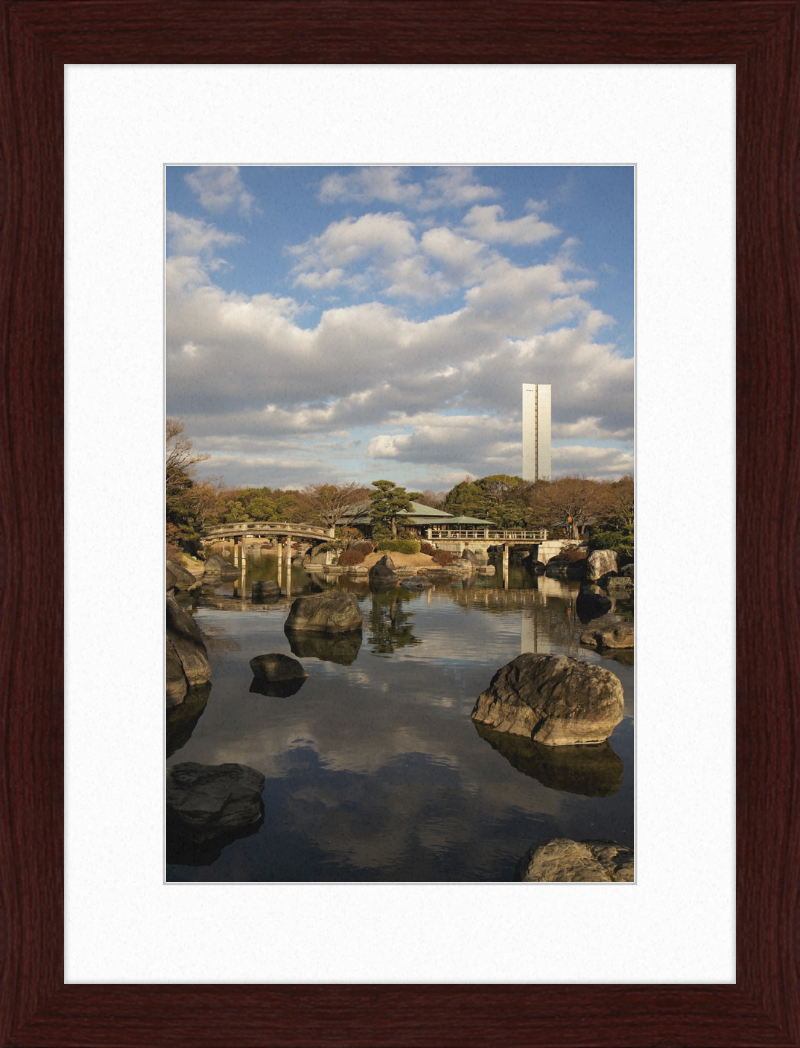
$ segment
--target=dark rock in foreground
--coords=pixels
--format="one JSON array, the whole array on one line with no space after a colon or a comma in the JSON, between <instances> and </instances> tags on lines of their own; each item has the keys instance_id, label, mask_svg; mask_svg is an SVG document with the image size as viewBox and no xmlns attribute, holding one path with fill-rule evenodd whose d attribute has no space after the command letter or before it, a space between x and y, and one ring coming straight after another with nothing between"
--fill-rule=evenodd
<instances>
[{"instance_id":1,"label":"dark rock in foreground","mask_svg":"<svg viewBox=\"0 0 800 1048\"><path fill-rule=\"evenodd\" d=\"M580 621L584 624L609 612L613 606L612 602L607 595L599 586L593 585L582 586L576 600L576 610Z\"/></svg>"},{"instance_id":2,"label":"dark rock in foreground","mask_svg":"<svg viewBox=\"0 0 800 1048\"><path fill-rule=\"evenodd\" d=\"M166 757L168 758L186 745L206 707L212 687L211 682L193 686L188 689L182 702L173 708L168 710L166 716Z\"/></svg>"},{"instance_id":3,"label":"dark rock in foreground","mask_svg":"<svg viewBox=\"0 0 800 1048\"><path fill-rule=\"evenodd\" d=\"M600 648L634 648L634 623L613 623L598 627L583 632L580 638L580 643L589 646Z\"/></svg>"},{"instance_id":4,"label":"dark rock in foreground","mask_svg":"<svg viewBox=\"0 0 800 1048\"><path fill-rule=\"evenodd\" d=\"M514 877L516 881L531 882L632 882L634 878L634 850L608 840L593 840L579 841L563 838L556 838L531 848L518 862Z\"/></svg>"},{"instance_id":5,"label":"dark rock in foreground","mask_svg":"<svg viewBox=\"0 0 800 1048\"><path fill-rule=\"evenodd\" d=\"M362 615L356 596L346 593L324 593L319 595L301 596L294 601L283 628L287 633L308 632L333 633L354 631L363 628Z\"/></svg>"},{"instance_id":6,"label":"dark rock in foreground","mask_svg":"<svg viewBox=\"0 0 800 1048\"><path fill-rule=\"evenodd\" d=\"M299 679L305 679L308 675L302 665L295 659L280 653L271 653L257 656L248 662L255 677L264 679L268 681L285 681Z\"/></svg>"},{"instance_id":7,"label":"dark rock in foreground","mask_svg":"<svg viewBox=\"0 0 800 1048\"><path fill-rule=\"evenodd\" d=\"M623 717L623 690L619 678L604 668L568 656L524 653L496 672L487 690L480 695L472 712L472 718L499 731L522 735L549 746L595 744L606 740Z\"/></svg>"},{"instance_id":8,"label":"dark rock in foreground","mask_svg":"<svg viewBox=\"0 0 800 1048\"><path fill-rule=\"evenodd\" d=\"M257 822L262 813L261 796L266 777L250 767L233 763L214 766L188 762L167 768L166 802L168 824L179 835L198 842L208 840L223 833Z\"/></svg>"},{"instance_id":9,"label":"dark rock in foreground","mask_svg":"<svg viewBox=\"0 0 800 1048\"><path fill-rule=\"evenodd\" d=\"M621 759L607 742L591 746L546 746L523 736L498 732L484 724L473 722L478 734L516 769L551 789L591 797L605 797L615 795L622 786L624 766Z\"/></svg>"},{"instance_id":10,"label":"dark rock in foreground","mask_svg":"<svg viewBox=\"0 0 800 1048\"><path fill-rule=\"evenodd\" d=\"M286 634L293 654L302 659L311 657L342 665L350 665L356 660L362 644L362 630L344 633L324 634L311 632Z\"/></svg>"}]
</instances>

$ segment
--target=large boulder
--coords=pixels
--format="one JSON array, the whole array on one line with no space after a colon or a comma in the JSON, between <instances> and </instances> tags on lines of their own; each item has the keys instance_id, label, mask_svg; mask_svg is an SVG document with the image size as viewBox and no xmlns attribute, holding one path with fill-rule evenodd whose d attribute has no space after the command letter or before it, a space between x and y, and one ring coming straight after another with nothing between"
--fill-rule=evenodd
<instances>
[{"instance_id":1,"label":"large boulder","mask_svg":"<svg viewBox=\"0 0 800 1048\"><path fill-rule=\"evenodd\" d=\"M179 590L187 591L200 586L201 584L195 576L188 571L179 563L171 559L167 559L167 570L172 573L176 580L173 585Z\"/></svg>"},{"instance_id":2,"label":"large boulder","mask_svg":"<svg viewBox=\"0 0 800 1048\"><path fill-rule=\"evenodd\" d=\"M634 564L630 563L621 569L621 575L628 578L632 580L634 579Z\"/></svg>"},{"instance_id":3,"label":"large boulder","mask_svg":"<svg viewBox=\"0 0 800 1048\"><path fill-rule=\"evenodd\" d=\"M369 569L369 579L370 583L376 583L380 585L395 584L398 578L395 564L390 556L386 554Z\"/></svg>"},{"instance_id":4,"label":"large boulder","mask_svg":"<svg viewBox=\"0 0 800 1048\"><path fill-rule=\"evenodd\" d=\"M261 795L266 778L254 769L240 764L231 763L214 766L187 762L167 768L166 803L168 820L173 830L193 841L204 841L236 828L257 822L261 815Z\"/></svg>"},{"instance_id":5,"label":"large boulder","mask_svg":"<svg viewBox=\"0 0 800 1048\"><path fill-rule=\"evenodd\" d=\"M205 571L204 576L207 580L210 577L229 578L238 577L240 574L240 569L224 560L224 558L218 554L212 554L205 562Z\"/></svg>"},{"instance_id":6,"label":"large boulder","mask_svg":"<svg viewBox=\"0 0 800 1048\"><path fill-rule=\"evenodd\" d=\"M576 610L580 621L585 624L610 612L613 607L613 602L605 592L597 585L582 586L576 600Z\"/></svg>"},{"instance_id":7,"label":"large boulder","mask_svg":"<svg viewBox=\"0 0 800 1048\"><path fill-rule=\"evenodd\" d=\"M179 606L173 598L166 598L166 626L167 638L172 644L182 666L184 674L189 685L204 683L212 674L202 634L191 614Z\"/></svg>"},{"instance_id":8,"label":"large boulder","mask_svg":"<svg viewBox=\"0 0 800 1048\"><path fill-rule=\"evenodd\" d=\"M270 681L283 681L306 678L308 675L301 663L289 656L278 653L269 653L254 657L248 662L255 677L261 678Z\"/></svg>"},{"instance_id":9,"label":"large boulder","mask_svg":"<svg viewBox=\"0 0 800 1048\"><path fill-rule=\"evenodd\" d=\"M632 882L634 878L634 852L632 848L605 840L591 840L579 841L563 838L556 838L531 848L518 862L514 880L526 882Z\"/></svg>"},{"instance_id":10,"label":"large boulder","mask_svg":"<svg viewBox=\"0 0 800 1048\"><path fill-rule=\"evenodd\" d=\"M211 674L211 669L202 635L193 617L176 603L169 595L166 599L166 700L168 708L177 705L183 701L190 686L206 683Z\"/></svg>"},{"instance_id":11,"label":"large boulder","mask_svg":"<svg viewBox=\"0 0 800 1048\"><path fill-rule=\"evenodd\" d=\"M618 570L617 554L613 551L607 550L596 550L591 553L588 558L586 572L586 579L590 582L594 582L610 574L616 574Z\"/></svg>"},{"instance_id":12,"label":"large boulder","mask_svg":"<svg viewBox=\"0 0 800 1048\"><path fill-rule=\"evenodd\" d=\"M166 566L166 591L171 595L171 591L174 591L176 587L177 579L175 575L171 570L168 563Z\"/></svg>"},{"instance_id":13,"label":"large boulder","mask_svg":"<svg viewBox=\"0 0 800 1048\"><path fill-rule=\"evenodd\" d=\"M569 656L524 653L495 673L488 688L480 695L472 712L472 719L500 731L522 735L549 746L603 743L622 719L624 702L622 685L618 677L606 669Z\"/></svg>"},{"instance_id":14,"label":"large boulder","mask_svg":"<svg viewBox=\"0 0 800 1048\"><path fill-rule=\"evenodd\" d=\"M581 634L580 643L589 646L600 648L634 648L634 623L610 623L606 625L599 625Z\"/></svg>"},{"instance_id":15,"label":"large boulder","mask_svg":"<svg viewBox=\"0 0 800 1048\"><path fill-rule=\"evenodd\" d=\"M318 595L304 596L299 597L293 602L283 630L288 633L305 632L335 633L362 630L362 614L357 599L353 594L343 593L323 593Z\"/></svg>"}]
</instances>

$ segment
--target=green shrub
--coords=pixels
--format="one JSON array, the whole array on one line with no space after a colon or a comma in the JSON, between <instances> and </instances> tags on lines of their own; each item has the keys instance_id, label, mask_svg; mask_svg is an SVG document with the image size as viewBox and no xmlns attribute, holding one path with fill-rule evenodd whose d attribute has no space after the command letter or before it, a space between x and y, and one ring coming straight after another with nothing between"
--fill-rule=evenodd
<instances>
[{"instance_id":1,"label":"green shrub","mask_svg":"<svg viewBox=\"0 0 800 1048\"><path fill-rule=\"evenodd\" d=\"M448 551L437 549L433 554L433 560L438 564L443 566L451 564L454 559L453 554Z\"/></svg>"},{"instance_id":2,"label":"green shrub","mask_svg":"<svg viewBox=\"0 0 800 1048\"><path fill-rule=\"evenodd\" d=\"M346 550L340 554L338 561L339 565L344 566L355 566L361 564L365 561L365 554L363 551L353 548Z\"/></svg>"},{"instance_id":3,"label":"green shrub","mask_svg":"<svg viewBox=\"0 0 800 1048\"><path fill-rule=\"evenodd\" d=\"M414 554L420 552L420 543L416 539L384 539L377 543L377 551L404 553L402 554Z\"/></svg>"},{"instance_id":4,"label":"green shrub","mask_svg":"<svg viewBox=\"0 0 800 1048\"><path fill-rule=\"evenodd\" d=\"M621 566L632 561L634 557L634 537L631 531L610 531L593 533L589 541L590 550L609 550L616 552Z\"/></svg>"}]
</instances>

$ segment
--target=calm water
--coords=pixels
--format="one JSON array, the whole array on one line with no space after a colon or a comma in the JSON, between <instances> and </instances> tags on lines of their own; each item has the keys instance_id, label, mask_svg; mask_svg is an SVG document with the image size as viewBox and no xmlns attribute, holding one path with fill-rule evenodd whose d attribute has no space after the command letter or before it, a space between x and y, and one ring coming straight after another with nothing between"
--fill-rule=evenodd
<instances>
[{"instance_id":1,"label":"calm water","mask_svg":"<svg viewBox=\"0 0 800 1048\"><path fill-rule=\"evenodd\" d=\"M583 626L574 609L580 583L530 577L523 567L512 564L507 590L498 576L446 584L416 595L400 588L379 595L343 577L329 583L293 568L291 596L320 589L346 589L357 595L365 618L362 644L311 637L294 653L282 629L291 601L257 604L248 599L252 580L277 577L276 558L251 561L245 601L231 585L207 589L189 605L206 637L213 669L210 685L167 717L168 763L245 763L266 775L263 822L242 836L200 846L167 840L167 881L372 881L511 881L518 858L536 841L550 837L605 838L633 846L633 657L603 658L578 644ZM604 665L619 677L625 690L625 717L605 746L545 748L522 738L475 727L469 713L496 670L524 651L563 653ZM272 651L298 657L310 676L294 695L279 698L251 691L250 658ZM617 600L611 617L630 619L633 604Z\"/></svg>"}]
</instances>

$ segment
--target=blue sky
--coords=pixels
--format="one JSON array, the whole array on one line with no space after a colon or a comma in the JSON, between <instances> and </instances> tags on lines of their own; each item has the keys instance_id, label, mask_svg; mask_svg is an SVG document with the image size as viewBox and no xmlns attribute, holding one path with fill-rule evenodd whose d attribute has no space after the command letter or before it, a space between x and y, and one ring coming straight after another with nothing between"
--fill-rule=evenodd
<instances>
[{"instance_id":1,"label":"blue sky","mask_svg":"<svg viewBox=\"0 0 800 1048\"><path fill-rule=\"evenodd\" d=\"M365 483L384 477L417 489L445 490L466 476L521 472L521 383L548 382L553 386L553 476L574 472L610 478L632 470L633 379L633 169L629 167L330 167L168 167L167 172L167 412L182 417L198 451L211 455L202 472L222 476L228 484L298 486L332 480Z\"/></svg>"}]
</instances>

